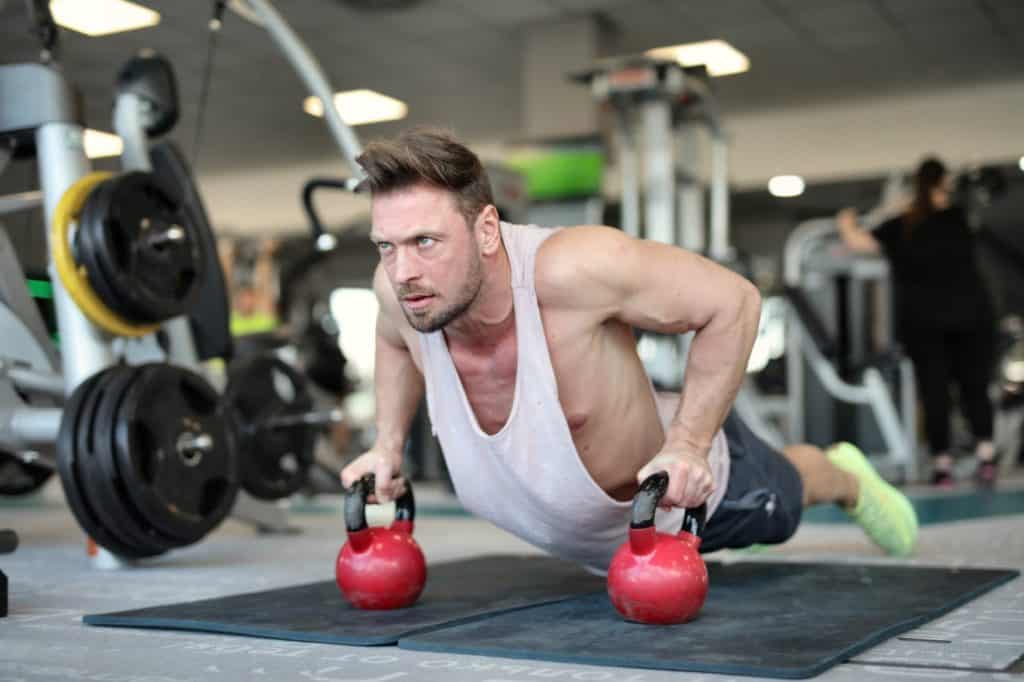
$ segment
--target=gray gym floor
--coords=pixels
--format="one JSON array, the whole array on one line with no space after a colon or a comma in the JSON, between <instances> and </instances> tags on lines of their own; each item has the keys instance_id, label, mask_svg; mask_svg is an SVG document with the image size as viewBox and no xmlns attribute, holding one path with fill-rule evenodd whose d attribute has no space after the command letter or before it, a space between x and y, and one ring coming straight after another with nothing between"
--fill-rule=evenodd
<instances>
[{"instance_id":1,"label":"gray gym floor","mask_svg":"<svg viewBox=\"0 0 1024 682\"><path fill-rule=\"evenodd\" d=\"M79 531L64 504L59 485L51 481L41 494L23 501L0 500L0 528L15 528L22 540L15 554L0 556L0 566L10 581L10 616L0 620L0 680L101 680L105 682L165 682L191 680L300 680L323 682L441 679L462 682L510 682L543 679L651 682L662 680L748 680L752 678L571 665L406 651L394 647L370 648L310 644L181 632L89 627L80 623L83 613L115 611L284 586L333 577L333 560L344 538L337 499L295 504L290 519L303 530L297 535L258 535L249 527L230 520L200 544L133 567L102 571L89 563ZM1020 578L935 622L862 654L856 661L838 666L818 679L833 681L897 678L1024 681L1024 667L1018 659L1024 651L1024 579ZM1024 528L1020 514L923 526L915 564L1024 568ZM491 553L532 553L531 547L479 520L458 516L426 514L417 519L417 536L430 562ZM757 560L886 562L854 525L806 524L787 545L756 554L726 553L716 556L730 560ZM443 493L420 486L416 492L423 508L446 505Z\"/></svg>"}]
</instances>

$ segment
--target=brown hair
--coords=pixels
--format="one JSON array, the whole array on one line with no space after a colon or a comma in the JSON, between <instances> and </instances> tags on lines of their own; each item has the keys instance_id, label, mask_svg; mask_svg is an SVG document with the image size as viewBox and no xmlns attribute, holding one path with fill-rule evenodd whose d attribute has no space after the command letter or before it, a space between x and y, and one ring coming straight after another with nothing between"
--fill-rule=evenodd
<instances>
[{"instance_id":1,"label":"brown hair","mask_svg":"<svg viewBox=\"0 0 1024 682\"><path fill-rule=\"evenodd\" d=\"M459 210L471 229L479 212L494 202L490 183L485 169L477 156L454 138L449 131L429 127L416 127L403 133L393 140L370 142L356 160L367 176L359 185L358 191L370 190L371 194L384 193L424 182L453 193Z\"/></svg>"},{"instance_id":2,"label":"brown hair","mask_svg":"<svg viewBox=\"0 0 1024 682\"><path fill-rule=\"evenodd\" d=\"M932 200L932 190L941 184L947 173L945 165L938 159L934 157L930 157L923 160L916 171L914 177L914 197L911 205L904 218L906 236L908 236L913 227L935 212L936 208Z\"/></svg>"}]
</instances>

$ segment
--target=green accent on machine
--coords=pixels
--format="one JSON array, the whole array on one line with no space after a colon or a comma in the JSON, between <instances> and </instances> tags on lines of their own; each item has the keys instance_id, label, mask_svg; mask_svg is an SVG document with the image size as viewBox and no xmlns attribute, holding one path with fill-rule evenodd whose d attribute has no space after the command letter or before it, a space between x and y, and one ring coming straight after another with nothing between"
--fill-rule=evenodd
<instances>
[{"instance_id":1,"label":"green accent on machine","mask_svg":"<svg viewBox=\"0 0 1024 682\"><path fill-rule=\"evenodd\" d=\"M26 281L29 294L35 301L47 329L55 345L59 348L59 334L57 330L56 315L53 298L53 286L50 280L27 277Z\"/></svg>"},{"instance_id":2,"label":"green accent on machine","mask_svg":"<svg viewBox=\"0 0 1024 682\"><path fill-rule=\"evenodd\" d=\"M604 165L604 156L601 151L588 149L566 149L564 150L528 152L513 155L506 160L507 165L522 173L526 177L527 193L531 200L546 200L571 198L597 195L601 193Z\"/></svg>"},{"instance_id":3,"label":"green accent on machine","mask_svg":"<svg viewBox=\"0 0 1024 682\"><path fill-rule=\"evenodd\" d=\"M51 283L45 280L31 279L27 279L27 283L30 295L36 299L53 299L53 288Z\"/></svg>"}]
</instances>

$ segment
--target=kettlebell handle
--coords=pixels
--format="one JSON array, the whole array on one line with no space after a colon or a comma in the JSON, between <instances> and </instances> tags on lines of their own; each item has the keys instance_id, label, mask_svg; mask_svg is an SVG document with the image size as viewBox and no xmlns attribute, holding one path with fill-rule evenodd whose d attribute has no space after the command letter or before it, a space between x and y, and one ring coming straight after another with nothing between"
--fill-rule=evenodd
<instances>
[{"instance_id":1,"label":"kettlebell handle","mask_svg":"<svg viewBox=\"0 0 1024 682\"><path fill-rule=\"evenodd\" d=\"M368 473L359 479L349 488L345 491L344 514L346 529L349 534L367 529L365 510L368 496L375 490L375 477L374 473ZM406 480L406 490L396 501L395 522L405 522L410 532L415 515L415 505L411 482Z\"/></svg>"},{"instance_id":2,"label":"kettlebell handle","mask_svg":"<svg viewBox=\"0 0 1024 682\"><path fill-rule=\"evenodd\" d=\"M663 470L650 475L643 481L633 499L630 529L637 530L653 527L656 510L669 485L669 474ZM702 504L697 507L685 510L682 523L681 531L686 531L699 538L703 531L706 519L706 504Z\"/></svg>"}]
</instances>

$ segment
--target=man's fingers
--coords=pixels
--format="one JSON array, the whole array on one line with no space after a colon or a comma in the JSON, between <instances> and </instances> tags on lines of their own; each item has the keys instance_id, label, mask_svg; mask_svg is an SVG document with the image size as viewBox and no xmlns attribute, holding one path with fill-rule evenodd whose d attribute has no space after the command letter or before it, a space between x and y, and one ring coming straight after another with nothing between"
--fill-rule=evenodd
<instances>
[{"instance_id":1,"label":"man's fingers","mask_svg":"<svg viewBox=\"0 0 1024 682\"><path fill-rule=\"evenodd\" d=\"M396 472L391 461L384 457L379 457L375 464L374 471L375 475L376 497L379 502L386 502L392 499L394 484L392 478Z\"/></svg>"}]
</instances>

